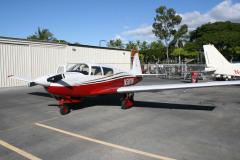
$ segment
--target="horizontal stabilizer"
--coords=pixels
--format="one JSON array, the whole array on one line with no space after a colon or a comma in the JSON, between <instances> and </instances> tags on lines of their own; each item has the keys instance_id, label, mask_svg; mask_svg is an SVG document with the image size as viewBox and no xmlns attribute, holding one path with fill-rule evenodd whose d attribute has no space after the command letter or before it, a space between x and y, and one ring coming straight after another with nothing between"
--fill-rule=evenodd
<instances>
[{"instance_id":1,"label":"horizontal stabilizer","mask_svg":"<svg viewBox=\"0 0 240 160\"><path fill-rule=\"evenodd\" d=\"M180 89L186 89L195 88L212 87L218 86L235 85L240 85L240 81L224 81L218 82L213 81L213 82L195 83L190 83L172 84L156 85L138 86L131 86L121 87L118 89L117 90L118 93L123 93L136 92L140 92L157 91L169 90Z\"/></svg>"}]
</instances>

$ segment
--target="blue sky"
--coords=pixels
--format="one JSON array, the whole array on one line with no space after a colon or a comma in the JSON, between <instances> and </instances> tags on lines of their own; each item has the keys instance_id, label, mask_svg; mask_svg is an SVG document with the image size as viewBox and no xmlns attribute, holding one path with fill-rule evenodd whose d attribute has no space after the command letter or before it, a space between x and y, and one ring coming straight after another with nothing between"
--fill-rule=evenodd
<instances>
[{"instance_id":1,"label":"blue sky","mask_svg":"<svg viewBox=\"0 0 240 160\"><path fill-rule=\"evenodd\" d=\"M19 38L25 38L36 31L38 27L47 28L54 34L56 38L65 40L72 43L77 42L83 44L98 45L100 40L108 40L116 38L121 38L126 42L130 40L138 40L136 39L151 41L155 39L151 32L151 27L155 13L155 9L161 5L174 8L183 18L183 22L189 25L190 30L191 30L204 23L209 22L222 21L229 20L235 22L240 22L240 0L200 0L120 0L40 0L1 0L0 5L0 17L1 21L0 26L0 36L14 37Z\"/></svg>"}]
</instances>

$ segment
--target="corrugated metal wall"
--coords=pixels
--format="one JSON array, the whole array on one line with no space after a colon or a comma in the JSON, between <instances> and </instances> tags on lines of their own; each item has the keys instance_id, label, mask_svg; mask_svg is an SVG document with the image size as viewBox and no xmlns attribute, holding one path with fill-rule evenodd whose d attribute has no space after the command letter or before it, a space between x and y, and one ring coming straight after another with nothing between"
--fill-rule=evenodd
<instances>
[{"instance_id":1,"label":"corrugated metal wall","mask_svg":"<svg viewBox=\"0 0 240 160\"><path fill-rule=\"evenodd\" d=\"M67 46L56 46L52 45L34 44L35 45L31 45L30 49L31 55L31 72L32 78L34 78L47 74L56 72L58 66L61 65L66 64L67 60Z\"/></svg>"},{"instance_id":2,"label":"corrugated metal wall","mask_svg":"<svg viewBox=\"0 0 240 160\"><path fill-rule=\"evenodd\" d=\"M22 40L10 39L6 39L0 38L0 87L4 87L19 86L24 85L27 83L12 79L6 77L9 75L16 75L25 77L34 78L50 73L55 73L59 65L63 65L67 63L82 62L86 62L105 64L125 70L130 70L130 57L131 53L129 51L119 50L112 50L108 49L98 48L79 46L71 46L51 43L37 42Z\"/></svg>"},{"instance_id":3,"label":"corrugated metal wall","mask_svg":"<svg viewBox=\"0 0 240 160\"><path fill-rule=\"evenodd\" d=\"M23 75L27 77L31 77L31 67L29 67L31 63L30 57L31 58L30 54L30 50L28 45L5 44L0 44L0 60L1 82L0 86L3 87L13 86L24 85L25 83L11 79L10 79L6 76L13 74L19 74Z\"/></svg>"},{"instance_id":4,"label":"corrugated metal wall","mask_svg":"<svg viewBox=\"0 0 240 160\"><path fill-rule=\"evenodd\" d=\"M91 48L81 47L69 46L68 49L68 55L67 62L71 63L78 62L88 62L92 63L105 64L109 66L114 66L112 67L120 68L123 70L129 70L130 68L130 53L129 51L111 50L107 49Z\"/></svg>"}]
</instances>

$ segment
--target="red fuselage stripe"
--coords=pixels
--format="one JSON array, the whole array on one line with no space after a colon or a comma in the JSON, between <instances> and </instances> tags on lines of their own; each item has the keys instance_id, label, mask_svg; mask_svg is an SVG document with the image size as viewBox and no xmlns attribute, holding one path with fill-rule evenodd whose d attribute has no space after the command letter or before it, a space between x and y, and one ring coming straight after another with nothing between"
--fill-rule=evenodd
<instances>
[{"instance_id":1,"label":"red fuselage stripe","mask_svg":"<svg viewBox=\"0 0 240 160\"><path fill-rule=\"evenodd\" d=\"M121 77L123 78L115 79L114 79L110 81L106 81L99 83L94 83L82 85L73 86L69 87L67 86L49 86L47 89L48 92L54 95L64 97L68 96L75 97L83 97L101 94L110 94L117 93L117 89L124 86L129 85L133 85L137 83L143 79L140 77ZM127 83L125 82L129 82L129 79L131 83Z\"/></svg>"}]
</instances>

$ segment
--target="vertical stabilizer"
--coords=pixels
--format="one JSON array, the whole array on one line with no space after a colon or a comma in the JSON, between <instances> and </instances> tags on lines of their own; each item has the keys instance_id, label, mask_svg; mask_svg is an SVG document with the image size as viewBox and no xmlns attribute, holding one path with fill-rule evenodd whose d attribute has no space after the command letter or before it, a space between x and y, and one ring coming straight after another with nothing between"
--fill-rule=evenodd
<instances>
[{"instance_id":1,"label":"vertical stabilizer","mask_svg":"<svg viewBox=\"0 0 240 160\"><path fill-rule=\"evenodd\" d=\"M215 46L210 44L208 45L203 45L204 53L207 67L210 68L214 68L216 69L221 68L227 65L230 65L229 61L214 47Z\"/></svg>"},{"instance_id":2,"label":"vertical stabilizer","mask_svg":"<svg viewBox=\"0 0 240 160\"><path fill-rule=\"evenodd\" d=\"M136 52L133 56L132 68L131 73L135 75L141 75L142 74L141 63L140 65L139 54L137 53Z\"/></svg>"}]
</instances>

